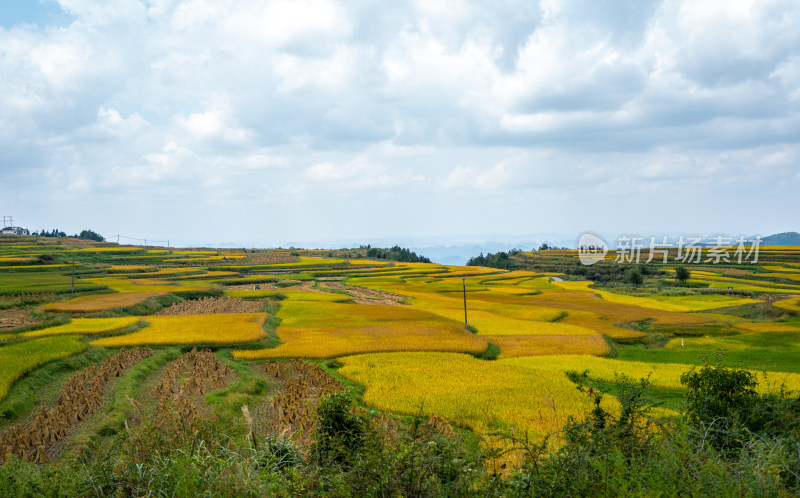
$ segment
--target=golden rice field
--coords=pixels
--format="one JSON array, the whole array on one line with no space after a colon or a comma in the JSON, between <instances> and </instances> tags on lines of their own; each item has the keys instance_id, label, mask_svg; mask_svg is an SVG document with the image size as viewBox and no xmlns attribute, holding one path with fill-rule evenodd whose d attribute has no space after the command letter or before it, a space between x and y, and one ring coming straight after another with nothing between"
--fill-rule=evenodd
<instances>
[{"instance_id":1,"label":"golden rice field","mask_svg":"<svg viewBox=\"0 0 800 498\"><path fill-rule=\"evenodd\" d=\"M773 306L783 309L791 311L796 311L800 312L800 298L795 298L774 302Z\"/></svg>"},{"instance_id":2,"label":"golden rice field","mask_svg":"<svg viewBox=\"0 0 800 498\"><path fill-rule=\"evenodd\" d=\"M98 334L120 330L143 321L140 317L130 316L125 317L105 318L80 318L71 320L69 323L62 325L23 333L22 336L29 337L39 337L53 335L75 334L86 335Z\"/></svg>"},{"instance_id":3,"label":"golden rice field","mask_svg":"<svg viewBox=\"0 0 800 498\"><path fill-rule=\"evenodd\" d=\"M385 353L351 356L340 359L344 366L338 371L342 375L367 387L363 399L368 405L377 409L408 414L434 414L445 417L480 433L500 431L533 437L544 436L560 429L569 416L582 417L589 407L586 396L578 392L560 368L540 368L537 364L545 356L521 362L510 359L487 362L464 355L448 353ZM615 407L615 400L606 398L607 407Z\"/></svg>"},{"instance_id":4,"label":"golden rice field","mask_svg":"<svg viewBox=\"0 0 800 498\"><path fill-rule=\"evenodd\" d=\"M21 342L7 345L0 347L0 400L5 398L13 382L35 368L47 362L66 357L86 349L86 345L80 341L78 336L55 336Z\"/></svg>"},{"instance_id":5,"label":"golden rice field","mask_svg":"<svg viewBox=\"0 0 800 498\"><path fill-rule=\"evenodd\" d=\"M758 277L773 278L780 278L790 280L794 280L800 282L800 272L794 271L795 272L787 271L782 271L770 273L761 273L757 274Z\"/></svg>"},{"instance_id":6,"label":"golden rice field","mask_svg":"<svg viewBox=\"0 0 800 498\"><path fill-rule=\"evenodd\" d=\"M512 335L494 336L487 337L488 340L498 346L501 352L500 358L527 356L576 354L606 356L611 352L607 342L601 335L595 334L591 335L524 335L516 336Z\"/></svg>"},{"instance_id":7,"label":"golden rice field","mask_svg":"<svg viewBox=\"0 0 800 498\"><path fill-rule=\"evenodd\" d=\"M589 281L560 281L553 284L559 287L570 290L581 290L593 292L608 302L627 304L666 311L683 312L703 311L718 308L735 306L757 302L759 301L753 299L714 295L680 296L672 296L640 297L618 294L606 291L588 288L593 283Z\"/></svg>"},{"instance_id":8,"label":"golden rice field","mask_svg":"<svg viewBox=\"0 0 800 498\"><path fill-rule=\"evenodd\" d=\"M800 272L800 267L794 266L784 266L768 265L764 265L763 268L767 270L780 273L782 276L787 274L791 274Z\"/></svg>"},{"instance_id":9,"label":"golden rice field","mask_svg":"<svg viewBox=\"0 0 800 498\"><path fill-rule=\"evenodd\" d=\"M331 358L346 355L373 352L402 351L447 351L471 353L481 353L489 346L486 340L467 331L461 323L426 312L403 306L375 305L361 305L320 301L302 301L290 299L283 302L277 315L282 321L276 333L283 344L270 349L239 351L234 353L235 357L245 359L283 358L292 357L319 358Z\"/></svg>"},{"instance_id":10,"label":"golden rice field","mask_svg":"<svg viewBox=\"0 0 800 498\"><path fill-rule=\"evenodd\" d=\"M120 293L106 294L83 296L66 301L49 303L44 306L44 310L51 311L73 313L88 313L132 306L140 303L150 298L160 296L166 294L163 292L130 292L128 293Z\"/></svg>"},{"instance_id":11,"label":"golden rice field","mask_svg":"<svg viewBox=\"0 0 800 498\"><path fill-rule=\"evenodd\" d=\"M181 285L174 282L161 279L156 279L138 278L134 279L109 277L88 279L86 280L98 285L104 285L120 293L143 293L150 292L173 293L203 291L208 289L208 285L199 286L197 282L193 282L193 285Z\"/></svg>"},{"instance_id":12,"label":"golden rice field","mask_svg":"<svg viewBox=\"0 0 800 498\"><path fill-rule=\"evenodd\" d=\"M736 321L736 317L720 317L708 314L686 313L691 309L713 308L751 301L721 296L681 296L695 299L679 299L676 304L671 304L668 298L642 303L643 298L613 294L610 299L600 298L594 289L588 289L588 282L553 282L564 287L543 288L540 284L537 295L521 295L517 292L508 292L507 286L479 286L476 281L467 279L467 306L477 320L485 316L479 312L488 312L499 316L498 320L515 319L539 321L550 321L568 313L558 324L585 328L614 339L634 339L645 334L616 324L652 319L661 324L709 323L717 320ZM411 297L412 306L456 319L463 306L459 282L440 283L437 279L404 279L400 277L366 278L350 278L349 283ZM509 328L496 326L496 322L482 327L473 323L483 335L490 329ZM525 326L529 329L538 326L534 323Z\"/></svg>"},{"instance_id":13,"label":"golden rice field","mask_svg":"<svg viewBox=\"0 0 800 498\"><path fill-rule=\"evenodd\" d=\"M800 324L794 325L782 323L776 323L772 322L770 323L748 322L750 323L737 323L734 327L749 332L800 332Z\"/></svg>"},{"instance_id":14,"label":"golden rice field","mask_svg":"<svg viewBox=\"0 0 800 498\"><path fill-rule=\"evenodd\" d=\"M499 314L486 311L470 311L468 315L468 323L478 329L478 334L491 336L506 335L597 335L595 331L588 328L562 323L554 323L547 321L539 321L510 318ZM449 309L436 309L430 311L436 314L457 321L463 321L464 317L463 310Z\"/></svg>"},{"instance_id":15,"label":"golden rice field","mask_svg":"<svg viewBox=\"0 0 800 498\"><path fill-rule=\"evenodd\" d=\"M32 260L32 258L28 257L0 257L0 264L11 263L19 263L28 262Z\"/></svg>"},{"instance_id":16,"label":"golden rice field","mask_svg":"<svg viewBox=\"0 0 800 498\"><path fill-rule=\"evenodd\" d=\"M233 344L256 341L267 336L262 327L268 315L260 313L232 313L230 314L162 316L151 316L146 319L149 325L138 331L128 334L98 339L90 343L96 346L111 347L156 345L215 344Z\"/></svg>"}]
</instances>

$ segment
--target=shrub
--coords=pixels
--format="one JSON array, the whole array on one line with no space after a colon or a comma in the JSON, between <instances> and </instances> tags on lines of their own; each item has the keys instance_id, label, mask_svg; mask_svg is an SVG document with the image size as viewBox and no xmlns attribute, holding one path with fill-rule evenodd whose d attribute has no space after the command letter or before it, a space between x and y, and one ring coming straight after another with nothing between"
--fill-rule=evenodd
<instances>
[{"instance_id":1,"label":"shrub","mask_svg":"<svg viewBox=\"0 0 800 498\"><path fill-rule=\"evenodd\" d=\"M364 428L362 420L351 413L352 401L347 392L338 392L322 398L317 407L317 428L314 443L312 447L312 456L319 462L326 462L340 464L348 464L363 445L364 439Z\"/></svg>"},{"instance_id":2,"label":"shrub","mask_svg":"<svg viewBox=\"0 0 800 498\"><path fill-rule=\"evenodd\" d=\"M637 268L631 268L625 272L624 282L636 285L640 285L643 283L643 279L641 271Z\"/></svg>"},{"instance_id":3,"label":"shrub","mask_svg":"<svg viewBox=\"0 0 800 498\"><path fill-rule=\"evenodd\" d=\"M695 368L681 375L681 383L688 388L685 416L691 429L703 440L710 442L716 449L725 453L741 449L751 437L798 437L800 425L800 398L792 398L791 394L782 389L776 393L759 394L756 388L758 384L755 374L740 367L727 367L720 364L712 365L707 363L699 369Z\"/></svg>"}]
</instances>

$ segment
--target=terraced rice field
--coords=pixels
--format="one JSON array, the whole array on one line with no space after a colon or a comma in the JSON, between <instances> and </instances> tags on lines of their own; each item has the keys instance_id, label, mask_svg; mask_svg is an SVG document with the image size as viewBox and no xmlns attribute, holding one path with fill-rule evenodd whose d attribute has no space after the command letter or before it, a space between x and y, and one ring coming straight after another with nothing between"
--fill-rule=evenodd
<instances>
[{"instance_id":1,"label":"terraced rice field","mask_svg":"<svg viewBox=\"0 0 800 498\"><path fill-rule=\"evenodd\" d=\"M33 369L50 361L67 357L85 349L86 345L78 340L78 336L58 336L42 338L13 344L4 345L0 347L0 401L5 397L14 381Z\"/></svg>"},{"instance_id":2,"label":"terraced rice field","mask_svg":"<svg viewBox=\"0 0 800 498\"><path fill-rule=\"evenodd\" d=\"M165 295L165 292L128 292L126 293L119 293L95 295L83 296L65 301L49 303L44 306L45 310L50 311L72 313L89 313L133 306L151 298Z\"/></svg>"},{"instance_id":3,"label":"terraced rice field","mask_svg":"<svg viewBox=\"0 0 800 498\"><path fill-rule=\"evenodd\" d=\"M467 331L462 324L430 313L401 306L373 305L362 305L313 300L299 300L305 297L302 293L283 302L277 316L281 319L281 324L277 331L279 339L284 343L274 348L236 352L235 357L245 359L286 358L290 357L329 358L358 353L385 351L453 351L471 353L479 353L487 349L488 344L486 340ZM310 295L317 293L304 293Z\"/></svg>"},{"instance_id":4,"label":"terraced rice field","mask_svg":"<svg viewBox=\"0 0 800 498\"><path fill-rule=\"evenodd\" d=\"M137 324L143 320L139 317L134 317L126 316L115 318L96 318L74 319L64 325L37 330L23 333L22 336L29 337L38 337L54 335L65 335L69 334L78 335L88 335L105 333L124 329L127 327Z\"/></svg>"},{"instance_id":5,"label":"terraced rice field","mask_svg":"<svg viewBox=\"0 0 800 498\"><path fill-rule=\"evenodd\" d=\"M514 432L519 435L542 436L558 430L569 416L581 416L588 408L586 396L580 394L559 368L538 367L539 360L519 360L513 359L486 362L458 354L434 353L389 353L352 356L340 360L345 366L339 371L343 376L367 386L363 401L376 409L409 414L434 414L447 418L481 433L496 431Z\"/></svg>"},{"instance_id":6,"label":"terraced rice field","mask_svg":"<svg viewBox=\"0 0 800 498\"><path fill-rule=\"evenodd\" d=\"M795 280L798 269L781 260L782 251L773 251L763 271L704 268L693 273L692 282L755 291L726 296L704 289L651 286L639 296L636 289L603 288L588 281L553 280L568 277L555 271L515 270L320 257L321 252L303 252L297 257L283 250L272 253L161 250L136 248L88 247L77 254L109 260L103 265L90 261L82 267L81 290L109 292L56 302L7 301L21 320L0 337L0 399L15 380L56 360L116 355L115 347L152 346L159 357L174 359L195 345L211 345L219 351L202 355L219 389L257 370L263 376L247 381L247 392L235 394L260 404L260 413L278 417L267 400L280 388L298 380L281 372L305 372L287 362L270 362L271 367L247 362L269 359L337 359L316 362L342 376L365 387L362 401L368 409L409 415L432 414L482 435L495 431L540 437L560 429L568 417L585 415L588 401L565 376L565 370L587 371L594 381L614 386L617 372L635 378L649 375L656 388L681 394L680 375L717 351L749 357L748 368L768 370L769 382L800 390L800 341L799 298L779 299L800 293L789 283L777 284L766 279ZM0 275L0 293L60 293L67 281L56 265L38 272L21 271ZM36 330L30 325L51 312L98 313L103 318L76 318L64 325ZM177 385L199 390L186 362L178 368L165 366L159 377L173 371ZM1 262L28 262L41 247L0 252ZM521 257L562 259L575 257L569 250ZM193 298L182 301L173 295L130 309L151 298L174 294ZM132 414L136 405L121 397L119 401ZM609 394L604 405L613 409L618 403ZM178 303L161 309L157 303ZM465 293L468 327L464 323Z\"/></svg>"},{"instance_id":7,"label":"terraced rice field","mask_svg":"<svg viewBox=\"0 0 800 498\"><path fill-rule=\"evenodd\" d=\"M136 332L124 335L104 338L92 341L91 345L108 347L159 345L209 344L232 344L256 341L267 336L262 327L267 316L261 313L233 313L231 314L207 315L156 316L147 317L148 326Z\"/></svg>"}]
</instances>

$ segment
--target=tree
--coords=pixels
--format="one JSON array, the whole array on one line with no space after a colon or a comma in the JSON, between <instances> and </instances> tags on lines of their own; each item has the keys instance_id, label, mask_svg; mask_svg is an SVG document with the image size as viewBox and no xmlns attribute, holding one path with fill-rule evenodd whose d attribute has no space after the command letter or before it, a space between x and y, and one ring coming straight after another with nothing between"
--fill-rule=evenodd
<instances>
[{"instance_id":1,"label":"tree","mask_svg":"<svg viewBox=\"0 0 800 498\"><path fill-rule=\"evenodd\" d=\"M91 230L82 230L78 237L78 238L83 239L92 240L102 242L105 240L101 235Z\"/></svg>"},{"instance_id":2,"label":"tree","mask_svg":"<svg viewBox=\"0 0 800 498\"><path fill-rule=\"evenodd\" d=\"M467 261L467 266L480 266L497 268L502 269L510 269L509 253L503 252L502 251L497 253L488 253L485 257L482 252L480 256L471 258Z\"/></svg>"},{"instance_id":3,"label":"tree","mask_svg":"<svg viewBox=\"0 0 800 498\"><path fill-rule=\"evenodd\" d=\"M686 267L680 266L675 268L675 275L676 281L679 281L684 284L687 283L690 278L690 271Z\"/></svg>"},{"instance_id":4,"label":"tree","mask_svg":"<svg viewBox=\"0 0 800 498\"><path fill-rule=\"evenodd\" d=\"M643 282L643 278L642 274L638 268L632 268L627 270L625 274L625 282L635 285L641 285Z\"/></svg>"}]
</instances>

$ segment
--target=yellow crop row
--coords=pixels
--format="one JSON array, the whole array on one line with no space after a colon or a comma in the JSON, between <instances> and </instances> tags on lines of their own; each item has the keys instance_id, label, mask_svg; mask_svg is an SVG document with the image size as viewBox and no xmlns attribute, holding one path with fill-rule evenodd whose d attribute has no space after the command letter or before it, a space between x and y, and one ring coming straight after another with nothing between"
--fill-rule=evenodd
<instances>
[{"instance_id":1,"label":"yellow crop row","mask_svg":"<svg viewBox=\"0 0 800 498\"><path fill-rule=\"evenodd\" d=\"M620 373L636 379L650 375L650 379L654 386L668 388L683 388L680 379L681 375L691 369L691 365L672 363L649 363L633 361L624 361L584 355L564 355L560 356L544 356L532 358L514 358L502 360L508 364L519 365L535 364L539 368L561 371L568 370L584 371L588 369L590 378L613 382L615 373ZM761 383L759 387L760 391L768 391L773 386L783 383L790 390L800 390L800 374L780 372L767 372L768 380L772 386ZM760 372L752 372L760 376Z\"/></svg>"},{"instance_id":2,"label":"yellow crop row","mask_svg":"<svg viewBox=\"0 0 800 498\"><path fill-rule=\"evenodd\" d=\"M146 318L150 325L136 332L129 334L104 338L93 341L92 345L107 347L150 345L218 344L231 344L257 341L267 336L262 327L268 315L260 313L233 313L231 314L164 316L153 316Z\"/></svg>"},{"instance_id":3,"label":"yellow crop row","mask_svg":"<svg viewBox=\"0 0 800 498\"><path fill-rule=\"evenodd\" d=\"M302 357L307 358L330 358L362 353L402 351L423 351L479 353L486 350L488 343L485 338L475 336L457 325L443 326L441 322L411 322L407 323L337 328L328 327L310 328L279 327L278 336L284 343L275 348L269 349L238 351L233 354L237 358L251 360L257 359Z\"/></svg>"},{"instance_id":4,"label":"yellow crop row","mask_svg":"<svg viewBox=\"0 0 800 498\"><path fill-rule=\"evenodd\" d=\"M135 279L107 277L88 279L87 280L98 285L104 285L118 292L129 293L156 292L168 293L177 292L187 292L207 290L210 285L198 286L196 282L191 286L185 286L161 279L151 279L143 278Z\"/></svg>"},{"instance_id":5,"label":"yellow crop row","mask_svg":"<svg viewBox=\"0 0 800 498\"><path fill-rule=\"evenodd\" d=\"M692 278L690 282L704 283L708 284L709 288L720 289L728 289L728 288L755 292L787 294L800 293L800 287L781 284L776 284L756 280L734 279L724 279L718 278L704 277L702 278Z\"/></svg>"},{"instance_id":6,"label":"yellow crop row","mask_svg":"<svg viewBox=\"0 0 800 498\"><path fill-rule=\"evenodd\" d=\"M575 282L559 281L553 285L570 290L582 290L595 293L607 301L616 303L627 304L667 311L683 312L702 311L717 308L735 306L757 302L757 300L734 297L713 295L681 296L669 297L665 296L647 297L637 297L589 288L591 281L579 281Z\"/></svg>"},{"instance_id":7,"label":"yellow crop row","mask_svg":"<svg viewBox=\"0 0 800 498\"><path fill-rule=\"evenodd\" d=\"M0 267L0 270L7 270L12 271L22 269L51 269L66 268L72 265L62 264L51 264L49 265L26 265L8 266L4 266ZM76 266L82 266L77 264L76 264Z\"/></svg>"},{"instance_id":8,"label":"yellow crop row","mask_svg":"<svg viewBox=\"0 0 800 498\"><path fill-rule=\"evenodd\" d=\"M160 296L166 294L163 292L133 292L131 293L120 293L106 294L83 296L66 301L49 303L44 306L45 310L50 311L74 313L88 313L126 307L133 306L150 298Z\"/></svg>"},{"instance_id":9,"label":"yellow crop row","mask_svg":"<svg viewBox=\"0 0 800 498\"><path fill-rule=\"evenodd\" d=\"M762 267L768 271L784 273L796 273L800 272L800 268L793 266L784 266L766 265Z\"/></svg>"},{"instance_id":10,"label":"yellow crop row","mask_svg":"<svg viewBox=\"0 0 800 498\"><path fill-rule=\"evenodd\" d=\"M70 252L140 252L138 251L145 252L142 247L130 246L108 246L104 247L90 247L75 249L70 249Z\"/></svg>"},{"instance_id":11,"label":"yellow crop row","mask_svg":"<svg viewBox=\"0 0 800 498\"><path fill-rule=\"evenodd\" d=\"M791 311L800 311L800 298L795 298L774 302L773 306L783 309Z\"/></svg>"},{"instance_id":12,"label":"yellow crop row","mask_svg":"<svg viewBox=\"0 0 800 498\"><path fill-rule=\"evenodd\" d=\"M82 318L74 319L67 324L23 333L22 335L28 337L37 337L53 335L78 334L99 334L123 329L140 322L141 317L117 317L113 318Z\"/></svg>"},{"instance_id":13,"label":"yellow crop row","mask_svg":"<svg viewBox=\"0 0 800 498\"><path fill-rule=\"evenodd\" d=\"M562 323L553 323L546 321L527 320L511 318L490 312L473 310L468 312L468 324L478 329L478 334L495 336L502 335L596 335L596 331L583 327ZM432 309L432 313L457 321L463 320L464 316L463 310L451 309Z\"/></svg>"},{"instance_id":14,"label":"yellow crop row","mask_svg":"<svg viewBox=\"0 0 800 498\"><path fill-rule=\"evenodd\" d=\"M737 323L734 327L750 332L800 332L800 324L793 326L789 324L781 323L755 322L745 322L741 323Z\"/></svg>"},{"instance_id":15,"label":"yellow crop row","mask_svg":"<svg viewBox=\"0 0 800 498\"><path fill-rule=\"evenodd\" d=\"M86 345L80 341L78 336L57 336L25 341L0 347L0 400L5 398L13 382L35 368L53 360L64 358L86 349Z\"/></svg>"}]
</instances>

